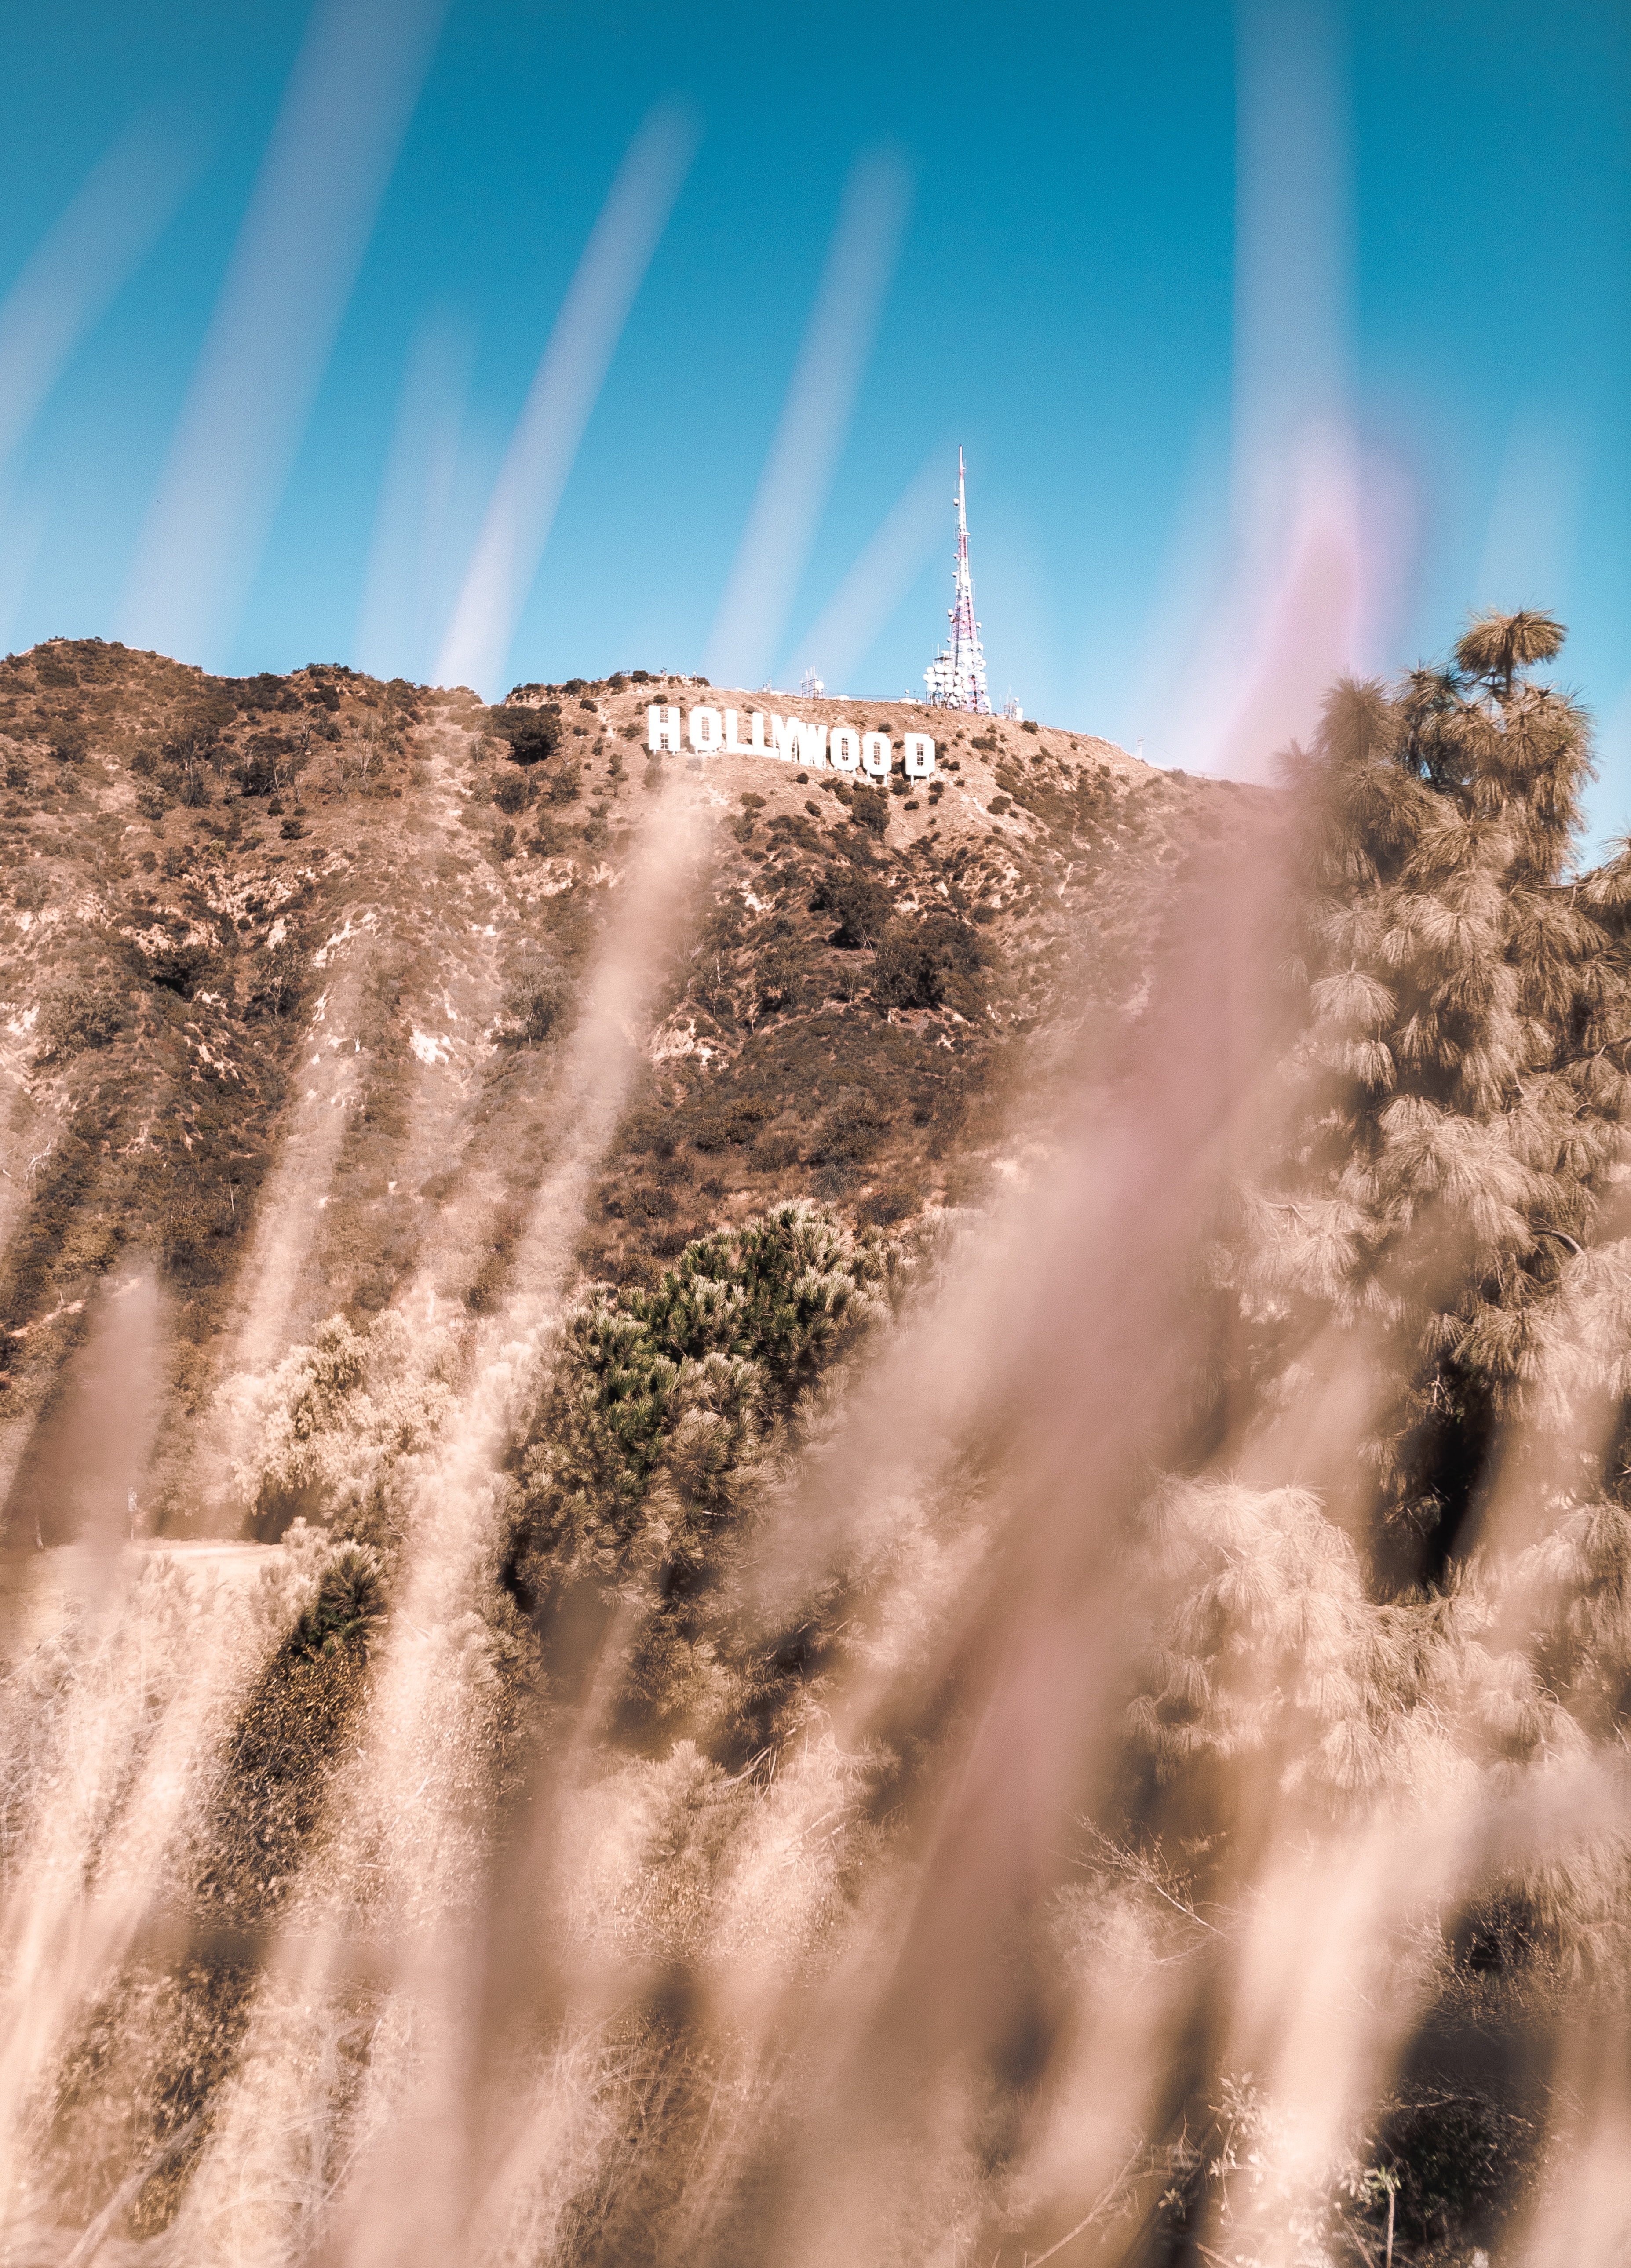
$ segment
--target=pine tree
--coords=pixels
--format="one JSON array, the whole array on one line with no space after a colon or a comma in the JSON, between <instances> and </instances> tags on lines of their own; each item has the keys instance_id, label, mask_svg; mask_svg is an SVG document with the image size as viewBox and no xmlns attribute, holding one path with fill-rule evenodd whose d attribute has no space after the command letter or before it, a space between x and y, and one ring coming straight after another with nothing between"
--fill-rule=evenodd
<instances>
[{"instance_id":1,"label":"pine tree","mask_svg":"<svg viewBox=\"0 0 1631 2268\"><path fill-rule=\"evenodd\" d=\"M1440 1575L1496 1458L1539 1413L1543 1385L1558 1383L1557 1348L1582 1342L1581 1274L1610 1300L1631 1285L1623 1256L1577 1258L1603 1239L1631 1086L1630 856L1581 875L1569 871L1590 768L1590 724L1572 698L1532 674L1562 646L1563 629L1547 615L1531 612L1476 618L1447 666L1418 668L1391 693L1377 682L1341 681L1328 697L1314 746L1284 760L1298 819L1288 968L1292 1022L1282 1144L1248 1197L1227 1274L1257 1315L1244 1367L1257 1395L1272 1397L1298 1350L1331 1322L1379 1329L1393 1390L1370 1446L1383 1516L1377 1569L1394 1582Z\"/></svg>"},{"instance_id":2,"label":"pine tree","mask_svg":"<svg viewBox=\"0 0 1631 2268\"><path fill-rule=\"evenodd\" d=\"M1171 1477L1145 1506L1143 1525L1158 1612L1129 1720L1134 1752L1172 1793L1156 1810L1135 1793L1129 1816L1173 1826L1221 1883L1250 1854L1236 1830L1244 1792L1269 1786L1311 1824L1447 1789L1620 1751L1631 1718L1631 1228L1622 1197L1631 1098L1631 845L1587 872L1570 867L1590 766L1589 722L1573 700L1533 675L1562 645L1560 625L1535 613L1476 619L1447 666L1418 668L1394 688L1347 681L1331 693L1312 748L1288 752L1292 883L1280 968L1285 1019L1272 1142L1232 1203L1214 1259L1218 1285L1244 1322L1235 1345L1236 1439L1270 1444L1253 1476ZM1631 1981L1631 1839L1607 1823L1472 1894L1468 1926L1486 1968L1545 1955L1561 1971ZM1375 1393L1356 1503L1376 1513L1369 1535L1293 1469L1273 1470L1273 1416L1353 1354ZM1509 1516L1494 1549L1477 1516L1498 1475Z\"/></svg>"}]
</instances>

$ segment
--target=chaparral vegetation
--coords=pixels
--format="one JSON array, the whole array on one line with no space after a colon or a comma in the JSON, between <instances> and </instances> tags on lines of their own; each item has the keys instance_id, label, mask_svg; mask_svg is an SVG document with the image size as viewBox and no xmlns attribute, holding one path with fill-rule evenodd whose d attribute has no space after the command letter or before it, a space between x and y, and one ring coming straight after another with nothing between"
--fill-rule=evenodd
<instances>
[{"instance_id":1,"label":"chaparral vegetation","mask_svg":"<svg viewBox=\"0 0 1631 2268\"><path fill-rule=\"evenodd\" d=\"M1551 674L1564 631L1537 612L1475 619L1443 666L1335 688L1267 790L1161 774L1081 733L968 718L919 799L764 760L644 749L647 698L693 706L695 688L659 672L515 688L504 705L328 667L234 681L97 642L55 642L0 664L5 1062L0 1407L6 1490L0 1730L0 2257L12 2263L926 2264L1576 2264L1627 2257L1631 1867L1624 1762L1631 1679L1631 850L1579 864L1590 722ZM858 733L911 729L891 703L825 704Z\"/></svg>"}]
</instances>

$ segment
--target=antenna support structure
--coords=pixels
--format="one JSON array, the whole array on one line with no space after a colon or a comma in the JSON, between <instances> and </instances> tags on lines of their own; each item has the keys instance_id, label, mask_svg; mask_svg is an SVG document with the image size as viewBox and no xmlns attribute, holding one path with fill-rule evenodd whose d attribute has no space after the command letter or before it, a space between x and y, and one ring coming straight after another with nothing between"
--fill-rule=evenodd
<instances>
[{"instance_id":1,"label":"antenna support structure","mask_svg":"<svg viewBox=\"0 0 1631 2268\"><path fill-rule=\"evenodd\" d=\"M975 617L967 532L963 456L960 446L958 459L958 482L956 498L957 537L954 608L948 611L951 627L948 641L924 674L930 706L987 715L991 713L979 623Z\"/></svg>"}]
</instances>

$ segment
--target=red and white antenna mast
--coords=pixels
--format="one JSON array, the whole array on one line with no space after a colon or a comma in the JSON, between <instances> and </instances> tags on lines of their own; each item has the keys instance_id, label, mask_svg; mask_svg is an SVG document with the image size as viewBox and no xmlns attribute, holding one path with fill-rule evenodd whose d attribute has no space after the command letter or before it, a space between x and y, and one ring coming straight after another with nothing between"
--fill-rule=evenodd
<instances>
[{"instance_id":1,"label":"red and white antenna mast","mask_svg":"<svg viewBox=\"0 0 1631 2268\"><path fill-rule=\"evenodd\" d=\"M930 704L982 714L991 714L978 622L976 619L969 559L963 456L960 446L956 497L957 535L954 607L948 612L951 628L948 642L924 674Z\"/></svg>"}]
</instances>

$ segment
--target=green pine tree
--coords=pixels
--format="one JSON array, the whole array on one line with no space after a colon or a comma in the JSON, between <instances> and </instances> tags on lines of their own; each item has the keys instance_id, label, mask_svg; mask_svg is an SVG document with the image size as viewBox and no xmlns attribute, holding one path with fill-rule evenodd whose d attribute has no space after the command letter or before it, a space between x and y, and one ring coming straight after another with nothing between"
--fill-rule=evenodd
<instances>
[{"instance_id":1,"label":"green pine tree","mask_svg":"<svg viewBox=\"0 0 1631 2268\"><path fill-rule=\"evenodd\" d=\"M1285 759L1298 818L1288 969L1292 1019L1281 1146L1251 1191L1227 1274L1256 1317L1244 1366L1255 1392L1271 1397L1297 1351L1332 1323L1380 1332L1390 1393L1370 1447L1383 1517L1377 1571L1395 1584L1441 1574L1500 1455L1533 1427L1559 1375L1557 1349L1580 1338L1583 1276L1601 1297L1624 1296L1625 1266L1579 1257L1612 1234L1631 1048L1630 862L1624 852L1592 873L1571 871L1590 760L1589 720L1571 697L1533 675L1562 646L1564 632L1548 615L1530 612L1475 619L1446 668L1417 668L1396 688L1345 680L1329 696L1313 747Z\"/></svg>"}]
</instances>

